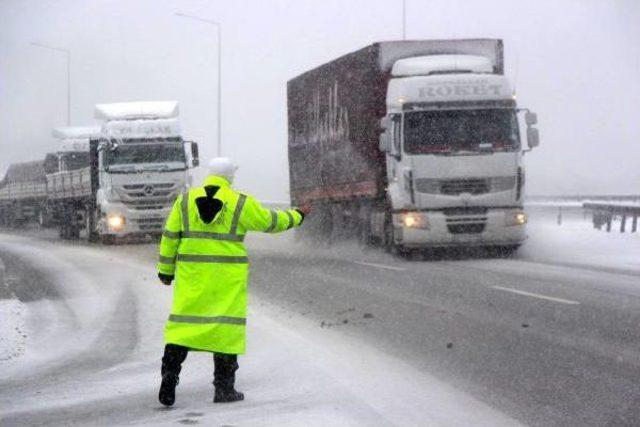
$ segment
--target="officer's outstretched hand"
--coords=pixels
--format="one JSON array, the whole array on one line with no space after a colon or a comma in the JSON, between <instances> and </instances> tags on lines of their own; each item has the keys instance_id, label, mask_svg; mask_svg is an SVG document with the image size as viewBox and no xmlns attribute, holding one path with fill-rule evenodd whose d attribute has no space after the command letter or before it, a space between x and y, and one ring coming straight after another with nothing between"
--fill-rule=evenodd
<instances>
[{"instance_id":1,"label":"officer's outstretched hand","mask_svg":"<svg viewBox=\"0 0 640 427\"><path fill-rule=\"evenodd\" d=\"M302 212L305 216L311 213L312 209L311 205L306 203L305 203L298 207L297 209Z\"/></svg>"},{"instance_id":2,"label":"officer's outstretched hand","mask_svg":"<svg viewBox=\"0 0 640 427\"><path fill-rule=\"evenodd\" d=\"M172 281L173 281L174 277L173 275L167 275L162 273L158 273L158 276L161 282L165 285L170 286Z\"/></svg>"}]
</instances>

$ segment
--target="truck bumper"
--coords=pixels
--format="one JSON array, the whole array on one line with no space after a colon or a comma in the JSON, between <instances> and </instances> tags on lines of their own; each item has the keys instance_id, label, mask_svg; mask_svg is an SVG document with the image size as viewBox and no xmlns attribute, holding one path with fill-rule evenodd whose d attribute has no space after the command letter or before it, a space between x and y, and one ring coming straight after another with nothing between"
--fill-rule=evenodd
<instances>
[{"instance_id":1,"label":"truck bumper","mask_svg":"<svg viewBox=\"0 0 640 427\"><path fill-rule=\"evenodd\" d=\"M410 213L418 216L418 222L422 227L410 227L406 225L404 214L394 214L394 236L396 244L409 248L440 247L469 246L516 246L522 244L526 238L526 228L524 224L518 224L511 220L515 214L524 212L518 209L492 209L483 214L463 215L447 214L443 211L431 211Z\"/></svg>"},{"instance_id":2,"label":"truck bumper","mask_svg":"<svg viewBox=\"0 0 640 427\"><path fill-rule=\"evenodd\" d=\"M134 210L121 207L118 209L110 209L109 212L101 217L98 223L98 233L101 235L110 235L118 237L151 234L158 235L162 233L166 219L171 211L171 206L162 209L146 210ZM115 224L119 222L109 219L117 217L122 218L122 225Z\"/></svg>"}]
</instances>

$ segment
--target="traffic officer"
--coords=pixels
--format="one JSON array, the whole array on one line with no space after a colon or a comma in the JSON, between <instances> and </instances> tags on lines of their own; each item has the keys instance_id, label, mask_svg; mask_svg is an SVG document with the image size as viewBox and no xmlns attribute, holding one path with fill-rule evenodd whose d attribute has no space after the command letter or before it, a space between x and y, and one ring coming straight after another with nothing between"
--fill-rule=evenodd
<instances>
[{"instance_id":1,"label":"traffic officer","mask_svg":"<svg viewBox=\"0 0 640 427\"><path fill-rule=\"evenodd\" d=\"M168 407L174 403L181 365L190 350L212 352L214 361L214 402L230 402L244 400L244 395L234 389L235 372L238 368L237 355L245 353L245 333L247 298L247 283L249 268L246 250L243 241L248 230L275 233L300 226L309 209L267 210L254 197L235 191L231 186L237 167L227 158L213 158L209 164L209 174L202 187L194 187L177 197L166 223L159 249L158 275L163 284L170 285L175 278L172 308L165 329L165 347L161 371L162 378L158 400Z\"/></svg>"}]
</instances>

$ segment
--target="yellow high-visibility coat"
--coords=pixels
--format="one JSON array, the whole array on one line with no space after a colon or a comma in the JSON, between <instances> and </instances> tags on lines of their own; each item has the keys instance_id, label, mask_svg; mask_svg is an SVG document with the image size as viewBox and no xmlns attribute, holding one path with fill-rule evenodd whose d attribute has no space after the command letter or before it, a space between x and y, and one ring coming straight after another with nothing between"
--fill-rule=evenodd
<instances>
[{"instance_id":1,"label":"yellow high-visibility coat","mask_svg":"<svg viewBox=\"0 0 640 427\"><path fill-rule=\"evenodd\" d=\"M247 254L243 241L247 231L258 231L270 233L280 232L300 225L304 217L296 210L270 210L263 208L254 197L234 191L224 177L208 176L202 187L192 188L178 197L167 220L160 245L158 273L175 276L173 301L171 313L165 327L165 343L178 344L192 349L232 354L242 354L245 350L245 334L247 299L247 284L249 268ZM212 197L221 208L210 223L205 223L199 212L198 205L208 196L205 187L216 192Z\"/></svg>"}]
</instances>

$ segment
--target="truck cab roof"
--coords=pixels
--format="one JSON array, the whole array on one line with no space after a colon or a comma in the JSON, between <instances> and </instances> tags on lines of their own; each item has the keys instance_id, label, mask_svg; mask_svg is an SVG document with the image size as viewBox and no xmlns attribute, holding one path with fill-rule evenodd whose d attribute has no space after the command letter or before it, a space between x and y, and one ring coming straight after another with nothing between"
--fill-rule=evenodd
<instances>
[{"instance_id":1,"label":"truck cab roof","mask_svg":"<svg viewBox=\"0 0 640 427\"><path fill-rule=\"evenodd\" d=\"M508 79L504 75L467 73L457 73L453 74L439 74L427 76L421 75L390 79L386 100L388 111L400 112L415 108L421 109L436 105L440 108L445 108L449 105L453 108L461 108L461 103L494 102L504 106L515 107L513 88Z\"/></svg>"},{"instance_id":2,"label":"truck cab roof","mask_svg":"<svg viewBox=\"0 0 640 427\"><path fill-rule=\"evenodd\" d=\"M141 101L139 102L127 102L100 104L95 105L95 118L107 121L116 120L153 119L166 119L178 117L178 101Z\"/></svg>"},{"instance_id":3,"label":"truck cab roof","mask_svg":"<svg viewBox=\"0 0 640 427\"><path fill-rule=\"evenodd\" d=\"M392 68L392 76L397 77L401 77L436 74L459 73L493 73L494 68L491 59L483 56L475 55L429 55L427 56L420 56L401 59L395 62Z\"/></svg>"}]
</instances>

